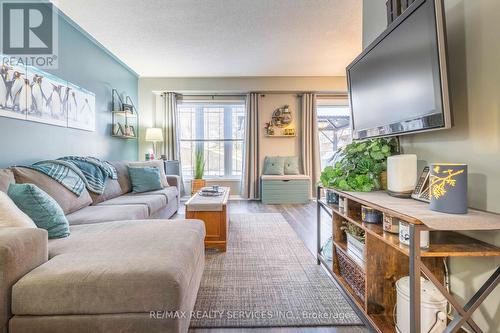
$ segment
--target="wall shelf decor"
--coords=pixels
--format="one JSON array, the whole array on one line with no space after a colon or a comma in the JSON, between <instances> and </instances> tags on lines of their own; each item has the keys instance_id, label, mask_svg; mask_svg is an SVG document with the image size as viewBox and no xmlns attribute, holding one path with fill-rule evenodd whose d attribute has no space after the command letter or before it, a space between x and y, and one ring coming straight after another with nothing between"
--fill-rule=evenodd
<instances>
[{"instance_id":1,"label":"wall shelf decor","mask_svg":"<svg viewBox=\"0 0 500 333\"><path fill-rule=\"evenodd\" d=\"M265 124L265 137L295 137L295 129L291 126L293 118L290 110L288 105L284 105L273 112L271 117L271 121Z\"/></svg>"},{"instance_id":2,"label":"wall shelf decor","mask_svg":"<svg viewBox=\"0 0 500 333\"><path fill-rule=\"evenodd\" d=\"M96 99L95 94L74 84L31 66L11 66L3 64L0 68L0 116L82 130L95 131L96 111Z\"/></svg>"},{"instance_id":3,"label":"wall shelf decor","mask_svg":"<svg viewBox=\"0 0 500 333\"><path fill-rule=\"evenodd\" d=\"M138 137L139 126L138 121L138 112L133 103L130 97L127 94L123 100L116 89L112 89L112 131L111 135L114 137L124 139L137 139Z\"/></svg>"}]
</instances>

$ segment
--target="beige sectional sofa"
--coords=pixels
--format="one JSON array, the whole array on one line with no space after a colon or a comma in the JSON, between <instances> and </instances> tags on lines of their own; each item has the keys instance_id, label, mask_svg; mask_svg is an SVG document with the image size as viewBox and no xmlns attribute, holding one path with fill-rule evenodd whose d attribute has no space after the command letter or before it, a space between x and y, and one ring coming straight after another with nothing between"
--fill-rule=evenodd
<instances>
[{"instance_id":1,"label":"beige sectional sofa","mask_svg":"<svg viewBox=\"0 0 500 333\"><path fill-rule=\"evenodd\" d=\"M12 182L34 183L48 193L61 205L70 223L70 237L48 240L46 231L42 229L22 228L0 228L0 332L20 333L29 332L187 332L189 325L189 314L193 309L204 266L204 246L205 228L200 220L165 220L177 211L179 206L178 179L171 176L167 177L170 186L158 191L140 194L132 194L126 162L112 162L119 174L118 180L107 179L105 194L99 196L86 192L78 198L61 185L44 175L31 169L14 167L0 170L0 190L5 191Z\"/></svg>"}]
</instances>

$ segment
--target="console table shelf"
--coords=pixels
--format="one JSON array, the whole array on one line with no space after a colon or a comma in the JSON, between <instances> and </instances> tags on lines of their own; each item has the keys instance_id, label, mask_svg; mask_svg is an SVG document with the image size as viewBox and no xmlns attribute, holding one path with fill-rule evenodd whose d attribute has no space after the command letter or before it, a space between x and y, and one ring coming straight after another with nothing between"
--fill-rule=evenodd
<instances>
[{"instance_id":1,"label":"console table shelf","mask_svg":"<svg viewBox=\"0 0 500 333\"><path fill-rule=\"evenodd\" d=\"M322 188L318 187L317 193L318 241L318 264L323 264L362 313L370 325L379 332L396 332L394 322L393 311L396 301L395 283L402 277L410 275L410 315L412 323L420 323L420 279L416 279L422 274L437 286L453 307L458 308L459 313L449 325L448 332L459 332L464 322L475 323L469 318L472 313L500 281L500 267L473 298L474 307L466 305L465 310L453 299L444 286L446 258L453 257L493 257L500 256L500 248L451 230L445 230L446 224L440 231L427 226L421 221L438 216L433 213L428 213L425 206L412 200L395 199L383 193L368 195L334 190L339 196L345 200L344 209L340 209L338 205L330 204L321 196ZM364 223L361 219L361 205L370 207L395 217L410 224L410 247L399 243L399 235L384 232L381 224ZM341 229L343 220L349 222L365 231L365 246L363 262L352 259L348 266L344 263L350 258L345 234ZM321 211L325 211L332 219L332 225L333 261L327 261L321 247ZM471 215L471 221L478 221L483 217L487 221L480 230L495 230L496 226L500 229L500 216L474 211ZM430 231L430 245L428 249L422 250L414 244L420 244L420 231ZM411 324L411 333L420 333L420 324ZM461 226L461 230L467 230L462 217ZM365 199L370 197L376 198L375 203ZM416 212L422 212L422 220ZM443 217L449 219L454 216L447 215ZM384 204L386 195L388 205Z\"/></svg>"}]
</instances>

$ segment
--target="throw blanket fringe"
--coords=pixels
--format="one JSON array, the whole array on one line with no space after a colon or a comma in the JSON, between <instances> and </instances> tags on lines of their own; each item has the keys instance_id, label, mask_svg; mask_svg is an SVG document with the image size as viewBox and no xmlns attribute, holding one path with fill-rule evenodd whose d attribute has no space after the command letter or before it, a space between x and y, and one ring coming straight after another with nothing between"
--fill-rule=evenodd
<instances>
[{"instance_id":1,"label":"throw blanket fringe","mask_svg":"<svg viewBox=\"0 0 500 333\"><path fill-rule=\"evenodd\" d=\"M93 157L66 156L57 160L67 162L75 165L81 171L88 190L95 193L100 194L104 193L105 183L107 178L116 179L118 178L116 169L109 163Z\"/></svg>"},{"instance_id":2,"label":"throw blanket fringe","mask_svg":"<svg viewBox=\"0 0 500 333\"><path fill-rule=\"evenodd\" d=\"M48 160L44 161L38 162L30 166L23 166L40 172L50 177L62 185L77 196L79 197L82 193L86 186L84 179L86 179L81 172L74 164L63 161L57 160Z\"/></svg>"}]
</instances>

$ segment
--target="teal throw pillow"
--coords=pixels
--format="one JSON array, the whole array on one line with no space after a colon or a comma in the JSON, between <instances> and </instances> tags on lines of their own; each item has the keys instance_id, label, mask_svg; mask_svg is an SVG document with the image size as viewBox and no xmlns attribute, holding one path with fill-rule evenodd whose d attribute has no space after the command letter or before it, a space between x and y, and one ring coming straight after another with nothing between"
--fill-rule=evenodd
<instances>
[{"instance_id":1,"label":"teal throw pillow","mask_svg":"<svg viewBox=\"0 0 500 333\"><path fill-rule=\"evenodd\" d=\"M263 174L266 175L283 175L284 173L284 158L279 156L266 156L264 161L264 165Z\"/></svg>"},{"instance_id":2,"label":"teal throw pillow","mask_svg":"<svg viewBox=\"0 0 500 333\"><path fill-rule=\"evenodd\" d=\"M161 180L161 174L159 169L155 167L129 167L129 173L132 185L132 189L134 193L139 193L151 191L158 190L163 188Z\"/></svg>"},{"instance_id":3,"label":"teal throw pillow","mask_svg":"<svg viewBox=\"0 0 500 333\"><path fill-rule=\"evenodd\" d=\"M69 224L62 209L58 203L44 191L32 184L27 183L25 184L11 184L8 189L8 195L16 205L20 209L33 220L37 227L47 230L49 238L60 238L69 236L70 232L69 228Z\"/></svg>"},{"instance_id":4,"label":"teal throw pillow","mask_svg":"<svg viewBox=\"0 0 500 333\"><path fill-rule=\"evenodd\" d=\"M284 157L284 174L287 175L296 175L300 174L299 165L299 161L298 157L294 156Z\"/></svg>"}]
</instances>

